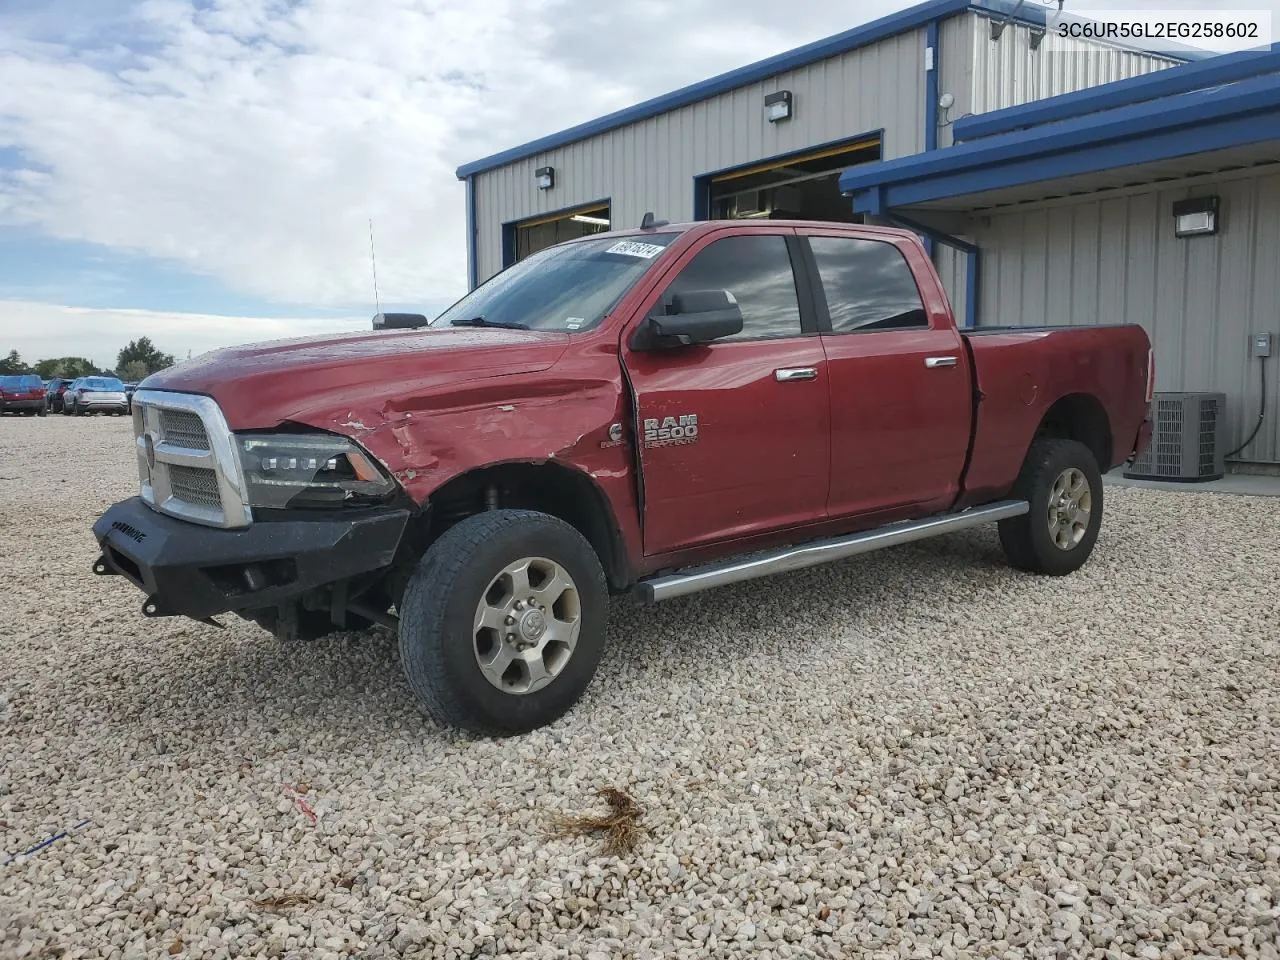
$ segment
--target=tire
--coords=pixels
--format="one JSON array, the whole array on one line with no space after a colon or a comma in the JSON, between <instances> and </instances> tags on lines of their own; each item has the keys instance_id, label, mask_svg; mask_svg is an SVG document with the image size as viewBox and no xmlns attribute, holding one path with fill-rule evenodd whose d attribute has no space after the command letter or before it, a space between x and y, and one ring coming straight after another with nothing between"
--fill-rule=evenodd
<instances>
[{"instance_id":1,"label":"tire","mask_svg":"<svg viewBox=\"0 0 1280 960\"><path fill-rule=\"evenodd\" d=\"M46 407L41 407L37 412L37 416L42 417L47 416L48 411Z\"/></svg>"},{"instance_id":2,"label":"tire","mask_svg":"<svg viewBox=\"0 0 1280 960\"><path fill-rule=\"evenodd\" d=\"M480 734L502 736L529 732L559 719L579 700L595 673L602 652L607 618L607 589L601 565L592 547L576 529L551 515L525 510L494 510L465 519L451 528L427 550L407 586L400 606L399 649L409 685L426 713L438 723ZM482 614L503 624L504 616L520 616L511 628L478 626ZM540 606L535 610L515 595L525 582ZM482 656L494 658L488 673L479 662ZM507 662L511 663L499 677L500 665Z\"/></svg>"},{"instance_id":3,"label":"tire","mask_svg":"<svg viewBox=\"0 0 1280 960\"><path fill-rule=\"evenodd\" d=\"M1034 442L1014 489L1013 496L1028 501L1031 510L1025 515L998 523L1000 539L1009 563L1017 569L1044 575L1061 576L1077 571L1091 556L1101 526L1104 500L1101 473L1094 454L1084 445L1076 441L1059 439L1041 439Z\"/></svg>"}]
</instances>

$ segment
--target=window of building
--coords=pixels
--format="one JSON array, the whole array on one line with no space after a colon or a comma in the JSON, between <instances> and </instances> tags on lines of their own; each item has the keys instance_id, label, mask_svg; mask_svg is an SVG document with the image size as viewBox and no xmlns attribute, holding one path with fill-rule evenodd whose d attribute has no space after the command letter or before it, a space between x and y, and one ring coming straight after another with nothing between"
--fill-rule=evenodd
<instances>
[{"instance_id":1,"label":"window of building","mask_svg":"<svg viewBox=\"0 0 1280 960\"><path fill-rule=\"evenodd\" d=\"M781 236L753 235L732 237L717 240L697 254L668 287L667 294L699 290L727 290L736 298L743 316L743 331L727 340L758 339L797 336L802 332L796 285L786 240Z\"/></svg>"},{"instance_id":2,"label":"window of building","mask_svg":"<svg viewBox=\"0 0 1280 960\"><path fill-rule=\"evenodd\" d=\"M928 327L928 319L914 276L906 260L896 246L886 242L850 237L810 237L809 241L816 263L827 306L833 332L866 331Z\"/></svg>"}]
</instances>

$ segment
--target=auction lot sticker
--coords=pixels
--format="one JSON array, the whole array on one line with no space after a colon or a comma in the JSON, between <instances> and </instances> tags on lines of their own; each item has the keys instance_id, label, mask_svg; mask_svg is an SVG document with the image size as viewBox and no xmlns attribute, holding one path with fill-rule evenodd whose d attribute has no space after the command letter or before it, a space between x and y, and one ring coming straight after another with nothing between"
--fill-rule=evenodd
<instances>
[{"instance_id":1,"label":"auction lot sticker","mask_svg":"<svg viewBox=\"0 0 1280 960\"><path fill-rule=\"evenodd\" d=\"M635 241L620 241L609 248L604 252L648 259L652 259L664 250L664 246Z\"/></svg>"}]
</instances>

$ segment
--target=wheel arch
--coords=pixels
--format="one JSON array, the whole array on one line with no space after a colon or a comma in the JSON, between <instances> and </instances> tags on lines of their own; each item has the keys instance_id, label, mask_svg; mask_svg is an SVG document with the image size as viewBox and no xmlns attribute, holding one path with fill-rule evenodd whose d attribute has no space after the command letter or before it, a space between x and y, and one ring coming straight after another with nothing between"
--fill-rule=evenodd
<instances>
[{"instance_id":1,"label":"wheel arch","mask_svg":"<svg viewBox=\"0 0 1280 960\"><path fill-rule=\"evenodd\" d=\"M1051 405L1042 418L1032 439L1032 444L1042 437L1074 440L1083 444L1093 453L1101 472L1106 473L1113 465L1114 438L1110 419L1102 402L1095 395L1084 393L1075 393L1062 396Z\"/></svg>"},{"instance_id":2,"label":"wheel arch","mask_svg":"<svg viewBox=\"0 0 1280 960\"><path fill-rule=\"evenodd\" d=\"M494 508L535 510L554 516L577 529L597 553L611 590L624 591L634 579L623 533L610 501L596 480L584 471L555 461L509 461L468 470L452 478L428 496L422 516L428 542L432 541L461 519Z\"/></svg>"}]
</instances>

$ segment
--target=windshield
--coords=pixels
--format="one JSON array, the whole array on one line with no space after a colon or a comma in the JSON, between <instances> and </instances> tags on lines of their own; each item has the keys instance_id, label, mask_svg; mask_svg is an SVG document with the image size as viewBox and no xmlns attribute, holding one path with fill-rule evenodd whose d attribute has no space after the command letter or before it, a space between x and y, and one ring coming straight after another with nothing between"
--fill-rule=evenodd
<instances>
[{"instance_id":1,"label":"windshield","mask_svg":"<svg viewBox=\"0 0 1280 960\"><path fill-rule=\"evenodd\" d=\"M123 383L115 378L93 377L85 379L83 386L86 390L101 391L107 391L122 392L124 389Z\"/></svg>"},{"instance_id":2,"label":"windshield","mask_svg":"<svg viewBox=\"0 0 1280 960\"><path fill-rule=\"evenodd\" d=\"M625 238L612 237L574 242L541 250L498 274L456 303L433 321L430 326L471 325L515 326L533 330L574 332L595 328L679 233L667 233Z\"/></svg>"},{"instance_id":3,"label":"windshield","mask_svg":"<svg viewBox=\"0 0 1280 960\"><path fill-rule=\"evenodd\" d=\"M36 375L0 376L0 389L16 392L43 388L42 380Z\"/></svg>"}]
</instances>

